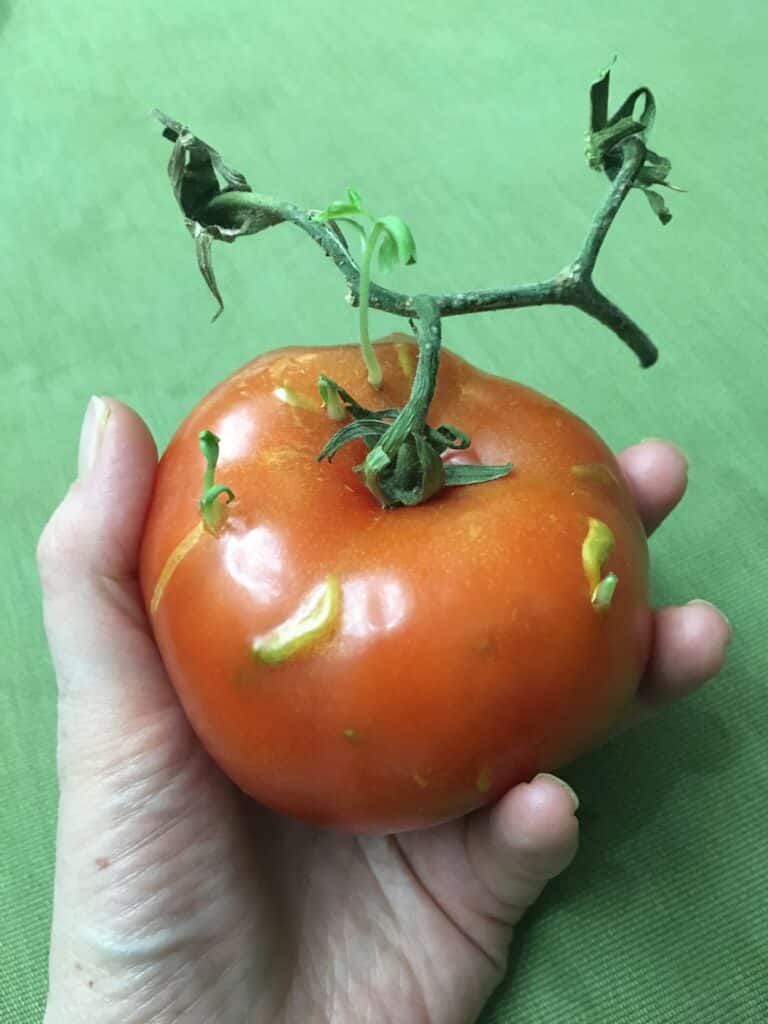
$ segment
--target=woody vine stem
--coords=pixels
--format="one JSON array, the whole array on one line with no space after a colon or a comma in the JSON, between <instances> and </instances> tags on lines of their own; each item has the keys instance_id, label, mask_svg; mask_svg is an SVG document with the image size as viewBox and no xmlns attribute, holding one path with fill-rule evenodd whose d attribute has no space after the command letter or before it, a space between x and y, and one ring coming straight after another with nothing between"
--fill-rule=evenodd
<instances>
[{"instance_id":1,"label":"woody vine stem","mask_svg":"<svg viewBox=\"0 0 768 1024\"><path fill-rule=\"evenodd\" d=\"M244 176L225 164L220 155L180 123L155 110L164 127L164 135L174 143L168 169L173 190L195 242L200 270L222 312L223 304L211 263L212 241L231 242L285 221L303 230L339 268L347 284L347 301L361 308L361 340L372 386L380 386L377 361L367 337L367 308L407 318L415 328L419 343L419 363L410 399L402 409L370 410L361 406L336 383L323 377L320 387L328 407L348 413L353 420L335 434L319 457L331 459L340 446L357 437L367 444L370 453L359 468L368 487L384 507L422 502L446 485L481 483L507 474L512 467L456 467L455 480L439 458L447 448L467 448L470 439L456 427L431 428L426 421L438 369L442 318L486 311L548 305L574 306L606 326L635 353L642 367L652 366L658 351L644 330L595 286L593 275L600 250L620 208L632 188L642 189L662 225L672 218L655 186L668 186L669 160L648 149L647 138L655 116L655 99L648 88L636 89L610 118L608 114L609 67L593 83L590 90L591 112L586 151L589 166L606 174L611 187L595 214L578 255L554 276L542 282L451 294L409 295L390 290L369 279L373 250L379 242L379 268L415 261L415 244L407 226L397 217L374 218L362 205L359 194L350 189L347 198L319 211L306 210L292 203L254 192ZM341 225L353 227L363 235L363 253L359 264L353 256ZM358 221L362 216L373 223L369 234ZM637 117L634 112L639 100L645 105Z\"/></svg>"}]
</instances>

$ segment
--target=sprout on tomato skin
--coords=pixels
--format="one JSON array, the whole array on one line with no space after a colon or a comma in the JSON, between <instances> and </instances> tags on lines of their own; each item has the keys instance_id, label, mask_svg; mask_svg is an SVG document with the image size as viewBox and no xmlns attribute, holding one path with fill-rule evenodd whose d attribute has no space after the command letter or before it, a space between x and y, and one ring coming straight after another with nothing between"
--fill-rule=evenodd
<instances>
[{"instance_id":1,"label":"sprout on tomato skin","mask_svg":"<svg viewBox=\"0 0 768 1024\"><path fill-rule=\"evenodd\" d=\"M341 587L338 577L332 574L327 576L324 582L312 590L305 600L291 616L268 633L253 641L252 650L255 657L266 665L278 665L313 646L330 635L337 625L341 611Z\"/></svg>"},{"instance_id":2,"label":"sprout on tomato skin","mask_svg":"<svg viewBox=\"0 0 768 1024\"><path fill-rule=\"evenodd\" d=\"M604 610L609 607L619 579L615 573L609 573L603 580L602 571L615 545L615 538L609 527L598 519L590 517L588 531L582 545L582 564L590 590L592 605L598 610Z\"/></svg>"},{"instance_id":3,"label":"sprout on tomato skin","mask_svg":"<svg viewBox=\"0 0 768 1024\"><path fill-rule=\"evenodd\" d=\"M341 397L339 387L332 381L324 375L321 375L319 379L319 388L323 405L326 411L328 418L338 421L340 421L346 418L347 412Z\"/></svg>"},{"instance_id":4,"label":"sprout on tomato skin","mask_svg":"<svg viewBox=\"0 0 768 1024\"><path fill-rule=\"evenodd\" d=\"M602 580L595 589L592 596L592 603L597 610L604 610L609 607L618 582L618 578L616 574L611 572Z\"/></svg>"},{"instance_id":5,"label":"sprout on tomato skin","mask_svg":"<svg viewBox=\"0 0 768 1024\"><path fill-rule=\"evenodd\" d=\"M199 435L199 446L206 460L206 466L203 485L203 493L199 501L199 507L203 525L210 534L217 535L226 518L226 507L218 500L221 494L225 494L228 505L235 497L233 492L228 486L215 483L215 471L219 455L219 444L220 440L211 430L202 430Z\"/></svg>"},{"instance_id":6,"label":"sprout on tomato skin","mask_svg":"<svg viewBox=\"0 0 768 1024\"><path fill-rule=\"evenodd\" d=\"M332 202L324 210L313 213L313 218L317 223L332 222L352 227L361 235L362 249L359 271L359 319L361 351L368 374L368 382L376 390L380 390L383 384L382 369L372 345L369 330L369 297L371 282L371 270L374 253L378 248L378 262L380 270L387 271L399 263L406 266L416 263L416 244L411 230L402 218L392 215L377 218L364 207L360 194L350 187L347 191L347 199Z\"/></svg>"}]
</instances>

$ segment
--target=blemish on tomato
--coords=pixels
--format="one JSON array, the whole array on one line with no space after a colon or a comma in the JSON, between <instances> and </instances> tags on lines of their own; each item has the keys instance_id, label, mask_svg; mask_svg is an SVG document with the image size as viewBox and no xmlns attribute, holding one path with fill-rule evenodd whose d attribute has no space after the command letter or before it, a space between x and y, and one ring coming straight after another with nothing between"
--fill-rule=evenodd
<instances>
[{"instance_id":1,"label":"blemish on tomato","mask_svg":"<svg viewBox=\"0 0 768 1024\"><path fill-rule=\"evenodd\" d=\"M314 588L291 616L268 633L253 640L252 653L262 662L269 665L280 664L297 654L302 653L330 635L336 627L341 611L341 589L338 577L329 574L324 582Z\"/></svg>"},{"instance_id":2,"label":"blemish on tomato","mask_svg":"<svg viewBox=\"0 0 768 1024\"><path fill-rule=\"evenodd\" d=\"M308 396L295 390L281 385L273 390L273 395L282 402L296 408L300 408L308 411L321 412L322 406L319 397L315 402Z\"/></svg>"},{"instance_id":3,"label":"blemish on tomato","mask_svg":"<svg viewBox=\"0 0 768 1024\"><path fill-rule=\"evenodd\" d=\"M404 376L408 381L412 381L415 375L416 363L415 354L414 356L416 345L406 342L396 342L395 345L399 365Z\"/></svg>"},{"instance_id":4,"label":"blemish on tomato","mask_svg":"<svg viewBox=\"0 0 768 1024\"><path fill-rule=\"evenodd\" d=\"M497 649L497 644L495 639L491 632L486 630L477 637L473 644L473 649L477 654L485 656L494 654Z\"/></svg>"},{"instance_id":5,"label":"blemish on tomato","mask_svg":"<svg viewBox=\"0 0 768 1024\"><path fill-rule=\"evenodd\" d=\"M571 467L571 474L580 480L592 481L603 485L617 487L620 485L613 471L603 464L599 463L590 463L586 464L576 464Z\"/></svg>"},{"instance_id":6,"label":"blemish on tomato","mask_svg":"<svg viewBox=\"0 0 768 1024\"><path fill-rule=\"evenodd\" d=\"M493 776L491 768L487 765L483 765L478 772L475 782L475 787L480 793L485 793L489 791L493 782Z\"/></svg>"},{"instance_id":7,"label":"blemish on tomato","mask_svg":"<svg viewBox=\"0 0 768 1024\"><path fill-rule=\"evenodd\" d=\"M342 735L351 742L357 742L359 739L359 735L356 729L350 727L346 728L342 731Z\"/></svg>"},{"instance_id":8,"label":"blemish on tomato","mask_svg":"<svg viewBox=\"0 0 768 1024\"><path fill-rule=\"evenodd\" d=\"M259 458L265 462L268 466L280 466L287 462L295 462L299 460L314 459L316 450L306 445L294 444L284 444L271 447L261 452Z\"/></svg>"},{"instance_id":9,"label":"blemish on tomato","mask_svg":"<svg viewBox=\"0 0 768 1024\"><path fill-rule=\"evenodd\" d=\"M481 539L483 535L483 530L481 526L475 522L470 522L467 527L466 532L466 536L469 541L475 542Z\"/></svg>"},{"instance_id":10,"label":"blemish on tomato","mask_svg":"<svg viewBox=\"0 0 768 1024\"><path fill-rule=\"evenodd\" d=\"M426 778L417 771L412 772L412 777L419 787L423 789L428 787L429 783L428 779Z\"/></svg>"},{"instance_id":11,"label":"blemish on tomato","mask_svg":"<svg viewBox=\"0 0 768 1024\"><path fill-rule=\"evenodd\" d=\"M166 561L157 580L150 602L150 615L154 618L165 590L171 578L181 562L198 542L206 533L203 523L199 521L193 529L189 531L172 552Z\"/></svg>"}]
</instances>

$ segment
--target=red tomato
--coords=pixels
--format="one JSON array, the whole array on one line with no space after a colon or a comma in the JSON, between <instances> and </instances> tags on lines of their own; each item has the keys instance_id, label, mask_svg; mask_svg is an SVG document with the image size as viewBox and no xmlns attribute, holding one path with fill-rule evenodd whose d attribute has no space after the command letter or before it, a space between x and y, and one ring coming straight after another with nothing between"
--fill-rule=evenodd
<instances>
[{"instance_id":1,"label":"red tomato","mask_svg":"<svg viewBox=\"0 0 768 1024\"><path fill-rule=\"evenodd\" d=\"M445 350L429 422L459 425L473 438L471 448L452 457L492 464L514 463L512 474L498 481L448 489L417 507L383 510L353 470L367 451L359 440L342 449L331 465L315 457L338 426L322 409L316 381L324 372L365 405L396 407L406 402L418 352L414 339L394 334L376 346L386 380L382 392L371 392L357 346L288 348L259 357L222 382L188 415L161 459L142 550L141 580L159 648L186 713L210 755L246 793L276 810L322 825L382 833L424 826L465 814L536 774L565 764L604 736L633 696L648 655L650 632L645 535L612 453L590 427L558 404L527 387L479 371ZM236 494L216 535L201 527L198 507L205 465L197 442L205 428L221 437L216 479ZM615 547L603 567L583 557L589 527L615 537ZM594 584L610 569L619 582L608 608L594 606Z\"/></svg>"}]
</instances>

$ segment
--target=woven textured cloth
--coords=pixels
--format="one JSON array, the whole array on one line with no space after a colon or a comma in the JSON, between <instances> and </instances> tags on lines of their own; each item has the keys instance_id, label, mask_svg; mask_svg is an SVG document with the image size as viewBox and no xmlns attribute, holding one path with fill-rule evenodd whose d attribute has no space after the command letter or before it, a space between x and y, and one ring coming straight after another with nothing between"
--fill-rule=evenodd
<instances>
[{"instance_id":1,"label":"woven textured cloth","mask_svg":"<svg viewBox=\"0 0 768 1024\"><path fill-rule=\"evenodd\" d=\"M1 189L0 418L3 469L0 616L3 680L0 697L0 1023L27 1024L42 1019L55 836L55 685L42 631L33 549L41 527L73 476L79 420L90 393L117 395L143 412L162 447L185 412L214 382L257 353L279 345L350 341L356 328L340 276L302 234L283 226L215 253L228 311L217 323L165 176L169 147L148 115L154 105L185 121L262 190L318 208L354 184L377 210L395 210L409 219L419 244L419 263L391 278L409 291L482 287L549 276L572 257L606 184L582 157L589 81L617 50L616 96L647 83L659 102L653 146L673 160L672 180L690 191L666 195L675 219L661 228L640 193L630 196L600 258L596 278L650 332L662 351L658 366L645 372L607 330L575 311L556 308L499 313L445 323L445 344L484 367L544 390L588 420L616 449L648 435L674 438L691 458L690 488L684 503L652 541L654 598L659 604L705 597L722 605L735 626L728 668L706 690L563 772L581 795L582 847L575 864L551 886L515 936L508 977L485 1009L484 1024L753 1024L768 1019L767 718L768 430L765 255L768 248L763 64L768 7L757 0L708 7L692 0L638 5L430 0L419 4L250 2L14 3L0 0ZM400 325L374 312L375 334Z\"/></svg>"}]
</instances>

